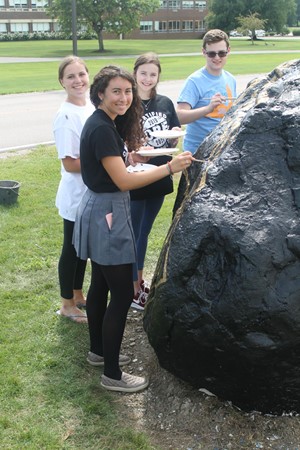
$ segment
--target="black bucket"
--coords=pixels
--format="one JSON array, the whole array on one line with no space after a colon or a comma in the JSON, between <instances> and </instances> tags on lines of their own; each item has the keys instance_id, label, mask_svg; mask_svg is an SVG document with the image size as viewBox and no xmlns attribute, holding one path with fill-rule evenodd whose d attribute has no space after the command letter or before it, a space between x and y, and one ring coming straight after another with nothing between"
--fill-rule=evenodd
<instances>
[{"instance_id":1,"label":"black bucket","mask_svg":"<svg viewBox=\"0 0 300 450\"><path fill-rule=\"evenodd\" d=\"M0 181L0 204L3 205L10 205L16 202L18 198L19 192L20 183L16 181L8 180L2 180L4 181Z\"/></svg>"}]
</instances>

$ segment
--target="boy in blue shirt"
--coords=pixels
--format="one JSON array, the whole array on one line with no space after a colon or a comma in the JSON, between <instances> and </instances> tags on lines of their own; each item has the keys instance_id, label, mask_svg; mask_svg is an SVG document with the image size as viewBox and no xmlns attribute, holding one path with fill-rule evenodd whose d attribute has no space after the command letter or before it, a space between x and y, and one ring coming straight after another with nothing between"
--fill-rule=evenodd
<instances>
[{"instance_id":1,"label":"boy in blue shirt","mask_svg":"<svg viewBox=\"0 0 300 450\"><path fill-rule=\"evenodd\" d=\"M231 106L237 95L236 90L236 80L231 74L223 69L227 61L227 57L230 52L229 39L226 33L218 29L207 31L203 39L203 45L202 52L206 60L206 65L189 76L185 83L177 101L177 114L181 124L187 124L186 133L183 145L185 150L189 150L194 154L204 139L210 132L220 121Z\"/></svg>"}]
</instances>

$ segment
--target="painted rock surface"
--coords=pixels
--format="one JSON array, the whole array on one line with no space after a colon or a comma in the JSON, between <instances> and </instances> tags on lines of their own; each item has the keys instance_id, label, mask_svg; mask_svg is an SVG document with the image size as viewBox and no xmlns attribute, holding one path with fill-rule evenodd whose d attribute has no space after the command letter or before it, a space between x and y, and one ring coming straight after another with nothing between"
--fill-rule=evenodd
<instances>
[{"instance_id":1,"label":"painted rock surface","mask_svg":"<svg viewBox=\"0 0 300 450\"><path fill-rule=\"evenodd\" d=\"M199 148L195 156L206 162L193 164L180 183L176 203L176 212L157 265L144 318L144 327L162 367L198 388L205 388L225 400L229 400L244 410L257 410L267 413L300 412L300 60L286 62L266 76L253 80L221 122Z\"/></svg>"}]
</instances>

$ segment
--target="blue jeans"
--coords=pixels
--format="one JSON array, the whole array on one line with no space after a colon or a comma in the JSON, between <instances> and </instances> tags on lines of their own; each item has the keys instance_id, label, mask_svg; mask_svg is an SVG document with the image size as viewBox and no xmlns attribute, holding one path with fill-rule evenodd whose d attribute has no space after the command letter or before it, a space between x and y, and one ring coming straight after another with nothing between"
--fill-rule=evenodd
<instances>
[{"instance_id":1,"label":"blue jeans","mask_svg":"<svg viewBox=\"0 0 300 450\"><path fill-rule=\"evenodd\" d=\"M136 242L137 252L137 263L133 265L133 281L138 281L138 271L143 270L148 241L148 237L151 231L154 222L161 208L164 201L164 196L154 198L142 200L131 200L131 211L132 223Z\"/></svg>"}]
</instances>

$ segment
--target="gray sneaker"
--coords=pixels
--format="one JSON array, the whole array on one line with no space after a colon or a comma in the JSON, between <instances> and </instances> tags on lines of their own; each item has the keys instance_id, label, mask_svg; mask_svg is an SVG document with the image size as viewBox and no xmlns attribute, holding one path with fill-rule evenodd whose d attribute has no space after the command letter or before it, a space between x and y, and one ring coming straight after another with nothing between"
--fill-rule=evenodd
<instances>
[{"instance_id":1,"label":"gray sneaker","mask_svg":"<svg viewBox=\"0 0 300 450\"><path fill-rule=\"evenodd\" d=\"M104 357L102 356L100 356L94 353L89 351L87 357L87 361L90 365L95 366L104 366ZM120 353L119 358L119 365L122 366L123 366L130 363L131 362L131 358L125 355L121 355Z\"/></svg>"},{"instance_id":2,"label":"gray sneaker","mask_svg":"<svg viewBox=\"0 0 300 450\"><path fill-rule=\"evenodd\" d=\"M116 380L108 377L102 374L101 382L101 386L108 390L114 391L125 392L131 393L140 391L144 389L148 386L149 382L146 378L136 376L123 372L122 375L121 380Z\"/></svg>"}]
</instances>

